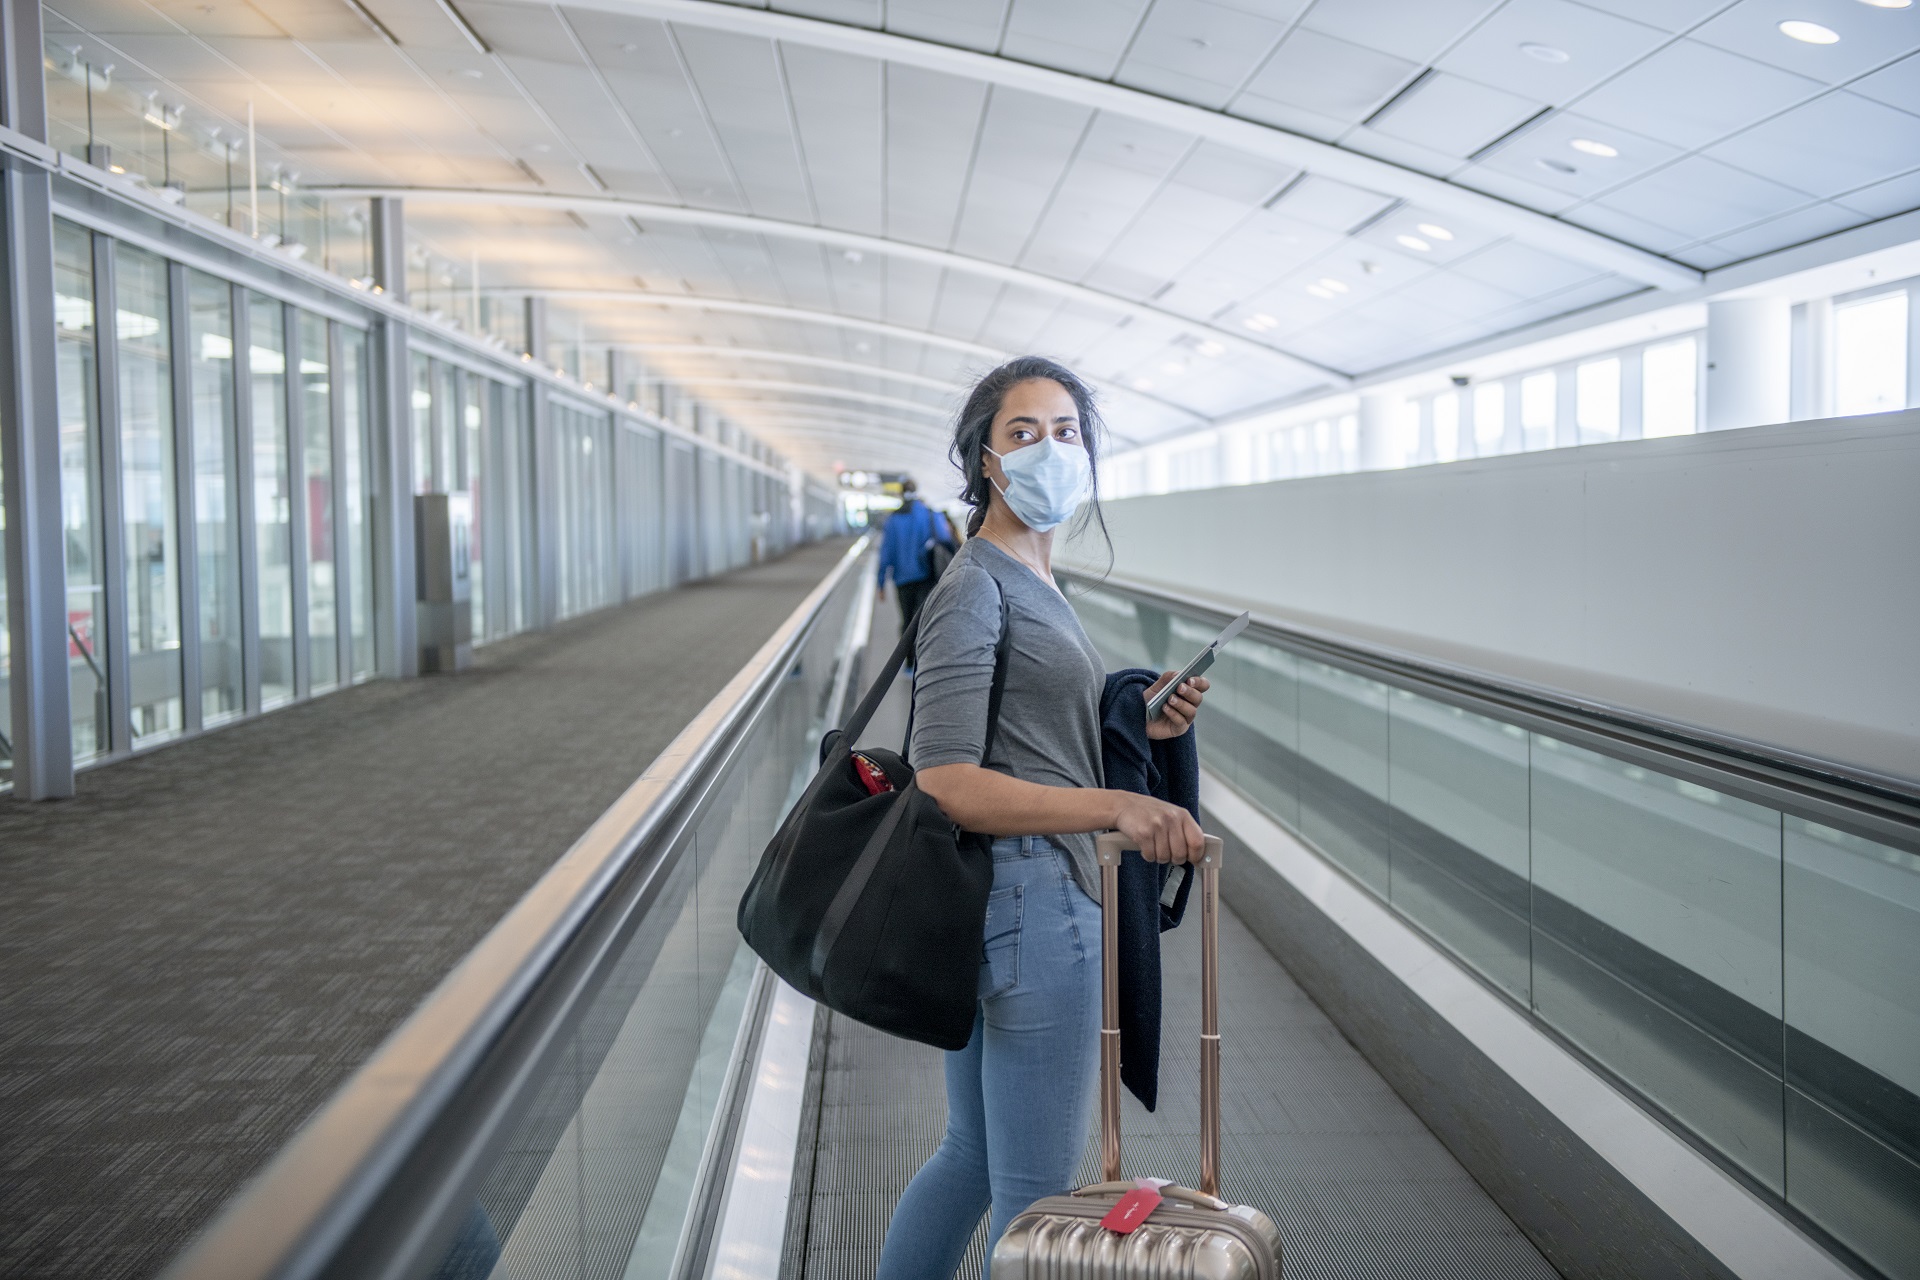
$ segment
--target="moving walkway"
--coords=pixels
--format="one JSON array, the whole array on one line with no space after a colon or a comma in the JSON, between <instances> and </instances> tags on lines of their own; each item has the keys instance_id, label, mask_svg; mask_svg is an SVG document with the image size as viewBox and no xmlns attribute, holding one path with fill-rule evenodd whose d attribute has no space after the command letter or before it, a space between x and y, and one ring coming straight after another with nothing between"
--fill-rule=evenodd
<instances>
[{"instance_id":1,"label":"moving walkway","mask_svg":"<svg viewBox=\"0 0 1920 1280\"><path fill-rule=\"evenodd\" d=\"M1286 1234L1290 1276L1918 1275L1920 1002L1910 980L1920 936L1920 799L1906 785L1270 621L1223 654L1202 732L1205 823L1235 844L1223 884L1226 1195L1269 1212ZM733 911L754 862L889 628L870 591L864 541L173 1269L170 1277L832 1277L870 1274L893 1200L938 1139L944 1110L937 1055L827 1014L772 980L738 941ZM1073 604L1113 665L1173 666L1238 609L1134 583L1067 577ZM1160 1112L1128 1107L1130 1173L1189 1177L1198 1155L1187 1005L1170 998ZM1169 993L1191 981L1193 937L1166 936ZM900 690L871 733L899 733Z\"/></svg>"}]
</instances>

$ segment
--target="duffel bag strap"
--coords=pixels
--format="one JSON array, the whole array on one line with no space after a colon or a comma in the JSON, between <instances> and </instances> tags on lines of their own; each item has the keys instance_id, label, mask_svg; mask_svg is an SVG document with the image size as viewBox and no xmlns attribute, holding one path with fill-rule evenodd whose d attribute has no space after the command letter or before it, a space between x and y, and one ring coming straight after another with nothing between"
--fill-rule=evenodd
<instances>
[{"instance_id":1,"label":"duffel bag strap","mask_svg":"<svg viewBox=\"0 0 1920 1280\"><path fill-rule=\"evenodd\" d=\"M918 632L922 613L916 612L881 671L843 727L841 740L851 747L855 744L895 681Z\"/></svg>"}]
</instances>

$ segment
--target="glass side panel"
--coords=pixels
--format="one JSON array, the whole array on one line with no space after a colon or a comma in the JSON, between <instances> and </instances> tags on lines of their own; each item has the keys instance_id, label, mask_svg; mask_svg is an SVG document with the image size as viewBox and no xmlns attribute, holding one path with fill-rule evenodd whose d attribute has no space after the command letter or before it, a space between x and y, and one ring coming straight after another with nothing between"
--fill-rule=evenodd
<instances>
[{"instance_id":1,"label":"glass side panel","mask_svg":"<svg viewBox=\"0 0 1920 1280\"><path fill-rule=\"evenodd\" d=\"M87 761L109 750L107 680L105 671L102 544L98 420L98 376L91 233L69 223L55 222L56 383L58 396L62 519L65 547L68 656L74 761Z\"/></svg>"},{"instance_id":2,"label":"glass side panel","mask_svg":"<svg viewBox=\"0 0 1920 1280\"><path fill-rule=\"evenodd\" d=\"M1299 662L1293 654L1244 636L1227 647L1217 665L1223 669L1223 680L1230 681L1235 694L1231 713L1201 727L1202 741L1228 739L1224 747L1239 763L1233 779L1239 787L1281 821L1297 828L1300 822L1299 691Z\"/></svg>"},{"instance_id":3,"label":"glass side panel","mask_svg":"<svg viewBox=\"0 0 1920 1280\"><path fill-rule=\"evenodd\" d=\"M355 681L372 676L374 671L372 505L374 500L369 466L373 453L370 434L369 389L367 374L367 338L364 332L345 326L336 326L339 358L335 384L342 416L344 512L342 516L351 595L349 614L351 677Z\"/></svg>"},{"instance_id":4,"label":"glass side panel","mask_svg":"<svg viewBox=\"0 0 1920 1280\"><path fill-rule=\"evenodd\" d=\"M1788 1199L1895 1277L1920 1273L1920 1090L1920 895L1920 851L1897 848L1789 815L1784 823L1784 993L1787 1084L1786 1184Z\"/></svg>"},{"instance_id":5,"label":"glass side panel","mask_svg":"<svg viewBox=\"0 0 1920 1280\"><path fill-rule=\"evenodd\" d=\"M211 727L244 711L241 620L241 572L236 439L232 288L226 282L198 272L189 272L189 348L187 361L192 391L193 492L200 642L202 723Z\"/></svg>"},{"instance_id":6,"label":"glass side panel","mask_svg":"<svg viewBox=\"0 0 1920 1280\"><path fill-rule=\"evenodd\" d=\"M281 303L254 293L249 296L249 349L252 476L256 549L262 707L272 707L288 702L294 696L291 510L287 360L284 313Z\"/></svg>"},{"instance_id":7,"label":"glass side panel","mask_svg":"<svg viewBox=\"0 0 1920 1280\"><path fill-rule=\"evenodd\" d=\"M515 1102L516 1114L438 1275L468 1277L566 1276L581 1280L666 1280L694 1204L701 1170L754 971L754 960L735 929L734 910L776 819L810 776L821 729L814 717L833 678L836 645L855 591L871 590L866 579L855 574L828 603L790 678L783 680L742 747L711 780L693 821L661 855L668 872L651 907L616 955L569 1033L535 1069L534 1081Z\"/></svg>"},{"instance_id":8,"label":"glass side panel","mask_svg":"<svg viewBox=\"0 0 1920 1280\"><path fill-rule=\"evenodd\" d=\"M1385 684L1313 660L1299 662L1300 806L1301 832L1331 858L1384 897L1389 891L1388 770L1389 719Z\"/></svg>"},{"instance_id":9,"label":"glass side panel","mask_svg":"<svg viewBox=\"0 0 1920 1280\"><path fill-rule=\"evenodd\" d=\"M297 313L299 391L301 407L302 475L306 505L306 525L302 541L307 563L307 629L310 691L318 692L339 684L337 576L335 572L335 552L332 372L327 320L304 313Z\"/></svg>"},{"instance_id":10,"label":"glass side panel","mask_svg":"<svg viewBox=\"0 0 1920 1280\"><path fill-rule=\"evenodd\" d=\"M1391 693L1390 787L1392 799L1391 899L1396 906L1518 1000L1527 1000L1530 991L1528 742L1524 730L1403 690Z\"/></svg>"},{"instance_id":11,"label":"glass side panel","mask_svg":"<svg viewBox=\"0 0 1920 1280\"><path fill-rule=\"evenodd\" d=\"M122 527L131 740L136 747L176 736L184 726L183 678L180 648L180 601L168 266L164 258L118 243L115 261Z\"/></svg>"},{"instance_id":12,"label":"glass side panel","mask_svg":"<svg viewBox=\"0 0 1920 1280\"><path fill-rule=\"evenodd\" d=\"M1533 990L1535 1007L1548 1021L1777 1191L1782 1187L1781 979L1781 816L1775 811L1537 734L1532 739Z\"/></svg>"},{"instance_id":13,"label":"glass side panel","mask_svg":"<svg viewBox=\"0 0 1920 1280\"><path fill-rule=\"evenodd\" d=\"M457 378L461 374L452 366L440 361L434 361L432 386L433 450L433 492L457 492L461 473L457 463L459 436L457 425Z\"/></svg>"}]
</instances>

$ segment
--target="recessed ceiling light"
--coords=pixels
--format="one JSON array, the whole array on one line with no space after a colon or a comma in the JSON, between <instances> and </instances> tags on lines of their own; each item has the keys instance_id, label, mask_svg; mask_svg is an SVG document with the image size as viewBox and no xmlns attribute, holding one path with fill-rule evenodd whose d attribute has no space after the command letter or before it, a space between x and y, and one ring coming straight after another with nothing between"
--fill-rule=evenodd
<instances>
[{"instance_id":1,"label":"recessed ceiling light","mask_svg":"<svg viewBox=\"0 0 1920 1280\"><path fill-rule=\"evenodd\" d=\"M1313 296L1323 299L1330 300L1336 296L1333 292L1318 284L1306 285L1306 292Z\"/></svg>"},{"instance_id":2,"label":"recessed ceiling light","mask_svg":"<svg viewBox=\"0 0 1920 1280\"><path fill-rule=\"evenodd\" d=\"M1151 379L1142 378L1138 378L1133 381L1132 385L1136 390L1143 391L1148 391L1152 389L1154 385Z\"/></svg>"},{"instance_id":3,"label":"recessed ceiling light","mask_svg":"<svg viewBox=\"0 0 1920 1280\"><path fill-rule=\"evenodd\" d=\"M1249 317L1243 322L1246 327L1259 332L1263 332L1277 327L1278 321L1270 315L1263 313L1258 313Z\"/></svg>"},{"instance_id":4,"label":"recessed ceiling light","mask_svg":"<svg viewBox=\"0 0 1920 1280\"><path fill-rule=\"evenodd\" d=\"M1422 252L1429 252L1432 246L1428 241L1409 234L1401 234L1396 236L1396 241L1402 246L1411 250Z\"/></svg>"},{"instance_id":5,"label":"recessed ceiling light","mask_svg":"<svg viewBox=\"0 0 1920 1280\"><path fill-rule=\"evenodd\" d=\"M1349 286L1342 281L1332 278L1322 278L1318 283L1323 287L1337 293L1343 294L1349 291Z\"/></svg>"},{"instance_id":6,"label":"recessed ceiling light","mask_svg":"<svg viewBox=\"0 0 1920 1280\"><path fill-rule=\"evenodd\" d=\"M1214 340L1209 339L1201 342L1195 349L1201 356L1212 357L1217 357L1224 353L1225 348L1222 344Z\"/></svg>"},{"instance_id":7,"label":"recessed ceiling light","mask_svg":"<svg viewBox=\"0 0 1920 1280\"><path fill-rule=\"evenodd\" d=\"M1798 20L1789 20L1778 23L1778 28L1783 34L1797 41L1818 45L1830 45L1838 42L1840 38L1838 34L1829 28L1814 22Z\"/></svg>"},{"instance_id":8,"label":"recessed ceiling light","mask_svg":"<svg viewBox=\"0 0 1920 1280\"><path fill-rule=\"evenodd\" d=\"M1591 139L1578 138L1571 141L1569 145L1577 151L1601 158L1616 158L1619 154L1618 149L1607 143Z\"/></svg>"},{"instance_id":9,"label":"recessed ceiling light","mask_svg":"<svg viewBox=\"0 0 1920 1280\"><path fill-rule=\"evenodd\" d=\"M845 249L842 256L847 263L856 265L862 262L864 255L859 249Z\"/></svg>"},{"instance_id":10,"label":"recessed ceiling light","mask_svg":"<svg viewBox=\"0 0 1920 1280\"><path fill-rule=\"evenodd\" d=\"M1911 7L1913 0L1861 0L1861 2L1872 7L1887 9L1902 9Z\"/></svg>"},{"instance_id":11,"label":"recessed ceiling light","mask_svg":"<svg viewBox=\"0 0 1920 1280\"><path fill-rule=\"evenodd\" d=\"M459 73L463 76L472 79L480 79L484 77L484 73L481 69L475 68L466 68Z\"/></svg>"},{"instance_id":12,"label":"recessed ceiling light","mask_svg":"<svg viewBox=\"0 0 1920 1280\"><path fill-rule=\"evenodd\" d=\"M1576 166L1562 160L1548 157L1536 159L1536 164L1540 167L1559 174L1570 175L1578 172Z\"/></svg>"},{"instance_id":13,"label":"recessed ceiling light","mask_svg":"<svg viewBox=\"0 0 1920 1280\"><path fill-rule=\"evenodd\" d=\"M1185 372L1187 368L1185 363L1178 361L1166 361L1161 366L1162 372L1171 375L1177 375Z\"/></svg>"},{"instance_id":14,"label":"recessed ceiling light","mask_svg":"<svg viewBox=\"0 0 1920 1280\"><path fill-rule=\"evenodd\" d=\"M1455 238L1453 233L1447 228L1431 223L1420 223L1417 229L1423 235L1431 239L1444 242L1451 241Z\"/></svg>"},{"instance_id":15,"label":"recessed ceiling light","mask_svg":"<svg viewBox=\"0 0 1920 1280\"><path fill-rule=\"evenodd\" d=\"M1529 42L1518 46L1521 52L1539 61L1552 64L1563 64L1571 61L1571 55L1562 49L1541 43Z\"/></svg>"}]
</instances>

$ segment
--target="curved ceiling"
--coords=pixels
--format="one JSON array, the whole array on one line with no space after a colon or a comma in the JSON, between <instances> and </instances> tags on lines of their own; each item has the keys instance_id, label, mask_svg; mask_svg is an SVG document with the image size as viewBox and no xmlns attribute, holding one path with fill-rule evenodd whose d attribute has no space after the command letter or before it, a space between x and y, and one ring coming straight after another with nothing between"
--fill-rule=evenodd
<instances>
[{"instance_id":1,"label":"curved ceiling","mask_svg":"<svg viewBox=\"0 0 1920 1280\"><path fill-rule=\"evenodd\" d=\"M547 297L555 336L638 350L651 375L700 384L738 421L816 472L880 449L903 465L943 468L943 438L915 423L898 440L818 410L821 394L855 393L933 409L1004 353L1040 350L1100 381L1116 433L1142 441L1527 326L1912 208L1920 197L1920 6L1894 11L1847 0L1797 0L1793 14L1839 33L1827 47L1785 40L1770 0L787 0L765 8L698 0L258 0L246 6L57 0L47 6L49 42L117 65L116 82L184 107L188 128L240 130L251 102L266 149L313 187L437 189L408 207L408 227L452 274L477 257L486 290ZM778 379L737 367L752 351L791 357ZM714 382L716 353L730 378L808 386L777 392ZM864 408L908 424L928 415L867 400Z\"/></svg>"}]
</instances>

